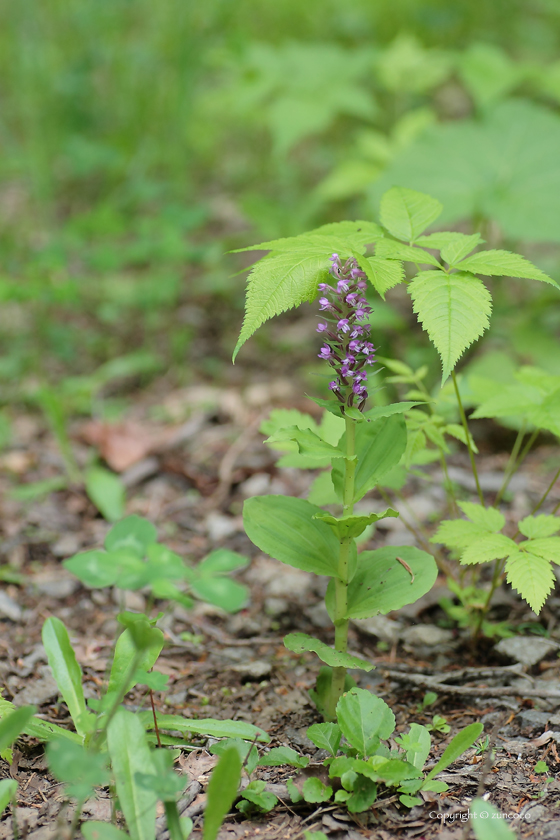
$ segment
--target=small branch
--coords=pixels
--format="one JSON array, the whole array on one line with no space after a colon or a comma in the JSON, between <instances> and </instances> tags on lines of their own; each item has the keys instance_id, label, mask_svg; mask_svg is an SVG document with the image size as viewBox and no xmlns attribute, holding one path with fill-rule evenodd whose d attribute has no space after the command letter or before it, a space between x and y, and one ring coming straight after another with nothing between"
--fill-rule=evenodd
<instances>
[{"instance_id":1,"label":"small branch","mask_svg":"<svg viewBox=\"0 0 560 840\"><path fill-rule=\"evenodd\" d=\"M469 696L491 697L510 696L527 697L550 698L560 699L560 690L521 688L509 686L482 687L472 686L461 686L453 685L442 682L436 677L432 677L410 673L408 674L403 673L387 672L391 678L398 682L412 684L418 687L428 688L440 693Z\"/></svg>"}]
</instances>

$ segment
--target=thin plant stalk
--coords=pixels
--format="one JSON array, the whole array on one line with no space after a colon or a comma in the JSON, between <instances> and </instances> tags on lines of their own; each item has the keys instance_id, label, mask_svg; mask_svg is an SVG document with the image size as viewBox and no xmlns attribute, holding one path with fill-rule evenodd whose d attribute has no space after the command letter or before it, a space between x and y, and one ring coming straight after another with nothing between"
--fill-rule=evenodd
<instances>
[{"instance_id":1,"label":"thin plant stalk","mask_svg":"<svg viewBox=\"0 0 560 840\"><path fill-rule=\"evenodd\" d=\"M346 617L348 609L348 594L349 562L352 548L355 542L354 538L346 538L341 541L339 554L338 575L334 580L335 586L335 650L343 653L347 652L349 622ZM345 420L346 426L346 444L345 473L343 497L343 516L352 515L354 506L355 472L356 468L355 453L355 432L356 422L348 416ZM334 719L336 715L336 706L343 692L347 674L346 667L337 667L333 669L331 685L327 707L328 717Z\"/></svg>"},{"instance_id":2,"label":"thin plant stalk","mask_svg":"<svg viewBox=\"0 0 560 840\"><path fill-rule=\"evenodd\" d=\"M484 498L480 483L475 459L470 440L470 435L466 415L463 406L459 390L456 376L453 370L451 374L462 423L465 432L470 461L479 499L481 504L484 505Z\"/></svg>"},{"instance_id":3,"label":"thin plant stalk","mask_svg":"<svg viewBox=\"0 0 560 840\"><path fill-rule=\"evenodd\" d=\"M545 492L533 510L531 514L532 516L539 510L546 500L553 487L560 476L560 467L555 474L553 478ZM553 513L557 513L556 512L560 506L560 502L554 509Z\"/></svg>"},{"instance_id":4,"label":"thin plant stalk","mask_svg":"<svg viewBox=\"0 0 560 840\"><path fill-rule=\"evenodd\" d=\"M526 430L526 424L524 421L515 440L504 474L504 478L495 500L494 507L498 506L507 488L516 469L516 462Z\"/></svg>"}]
</instances>

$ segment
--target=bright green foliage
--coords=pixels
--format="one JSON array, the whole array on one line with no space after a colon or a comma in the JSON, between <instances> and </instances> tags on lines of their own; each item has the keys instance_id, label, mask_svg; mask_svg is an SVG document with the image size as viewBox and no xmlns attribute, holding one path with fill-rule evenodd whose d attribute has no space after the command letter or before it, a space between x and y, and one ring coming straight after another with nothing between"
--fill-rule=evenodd
<instances>
[{"instance_id":1,"label":"bright green foliage","mask_svg":"<svg viewBox=\"0 0 560 840\"><path fill-rule=\"evenodd\" d=\"M80 828L85 840L128 840L129 835L111 823L94 820L89 820L83 822Z\"/></svg>"},{"instance_id":2,"label":"bright green foliage","mask_svg":"<svg viewBox=\"0 0 560 840\"><path fill-rule=\"evenodd\" d=\"M501 250L490 250L479 252L453 265L463 271L490 276L502 276L534 279L557 286L558 284L520 255Z\"/></svg>"},{"instance_id":3,"label":"bright green foliage","mask_svg":"<svg viewBox=\"0 0 560 840\"><path fill-rule=\"evenodd\" d=\"M500 812L495 805L481 798L476 798L469 806L469 810L471 814L470 821L476 840L516 840L517 835L509 826L507 820L502 818Z\"/></svg>"},{"instance_id":4,"label":"bright green foliage","mask_svg":"<svg viewBox=\"0 0 560 840\"><path fill-rule=\"evenodd\" d=\"M318 777L310 777L304 782L302 790L304 800L309 803L315 804L328 801L331 797L333 792L333 788L324 784Z\"/></svg>"},{"instance_id":5,"label":"bright green foliage","mask_svg":"<svg viewBox=\"0 0 560 840\"><path fill-rule=\"evenodd\" d=\"M242 345L264 322L277 315L306 301L311 301L316 297L318 283L328 279L329 258L333 252L365 254L365 245L384 235L377 226L366 222L343 223L329 225L301 236L267 242L243 250L271 250L270 254L255 265L251 270L248 282L245 319L233 356L234 360Z\"/></svg>"},{"instance_id":6,"label":"bright green foliage","mask_svg":"<svg viewBox=\"0 0 560 840\"><path fill-rule=\"evenodd\" d=\"M549 374L537 368L524 366L515 373L516 384L492 383L491 397L485 398L472 415L473 419L488 417L510 418L515 417L522 418L537 428L546 430L560 436L560 422L558 418L560 407L560 377Z\"/></svg>"},{"instance_id":7,"label":"bright green foliage","mask_svg":"<svg viewBox=\"0 0 560 840\"><path fill-rule=\"evenodd\" d=\"M205 815L203 833L204 840L215 840L224 818L230 809L236 797L241 775L241 760L236 750L231 748L222 755L211 776L207 791L208 803Z\"/></svg>"},{"instance_id":8,"label":"bright green foliage","mask_svg":"<svg viewBox=\"0 0 560 840\"><path fill-rule=\"evenodd\" d=\"M443 209L441 203L427 195L399 187L393 187L382 198L380 208L380 220L384 227L396 238L411 244L416 240L418 236L438 218Z\"/></svg>"},{"instance_id":9,"label":"bright green foliage","mask_svg":"<svg viewBox=\"0 0 560 840\"><path fill-rule=\"evenodd\" d=\"M305 768L309 763L309 757L301 755L289 747L278 747L272 749L266 754L262 756L259 761L259 766L281 766L285 764L299 768Z\"/></svg>"},{"instance_id":10,"label":"bright green foliage","mask_svg":"<svg viewBox=\"0 0 560 840\"><path fill-rule=\"evenodd\" d=\"M461 220L482 217L496 221L507 238L517 240L543 242L560 241L560 233L556 220L560 213L560 194L558 190L560 171L557 149L560 144L560 117L548 109L522 100L512 100L498 104L483 120L466 120L441 123L428 128L397 156L371 188L371 206L375 208L384 192L394 184L405 184L413 189L428 192L443 204L443 211L438 224L451 224Z\"/></svg>"},{"instance_id":11,"label":"bright green foliage","mask_svg":"<svg viewBox=\"0 0 560 840\"><path fill-rule=\"evenodd\" d=\"M518 543L499 532L504 527L505 519L499 511L463 501L460 505L471 521L459 520L443 521L431 541L442 542L449 547L459 551L461 563L466 565L505 559L506 579L521 595L537 614L540 610L555 581L552 563L560 564L560 537L551 536L560 530L560 518L544 515L527 517L520 522L519 530L527 539Z\"/></svg>"},{"instance_id":12,"label":"bright green foliage","mask_svg":"<svg viewBox=\"0 0 560 840\"><path fill-rule=\"evenodd\" d=\"M387 704L381 699L362 689L354 688L342 696L337 705L337 717L338 723L346 740L363 756L367 756L374 752L379 744L380 739L388 739L394 731L395 725L395 717Z\"/></svg>"},{"instance_id":13,"label":"bright green foliage","mask_svg":"<svg viewBox=\"0 0 560 840\"><path fill-rule=\"evenodd\" d=\"M92 716L86 709L82 685L82 673L69 639L68 633L63 623L57 618L53 616L48 619L43 626L42 636L43 644L47 653L48 661L59 689L68 708L77 731L80 735L85 736L89 729Z\"/></svg>"},{"instance_id":14,"label":"bright green foliage","mask_svg":"<svg viewBox=\"0 0 560 840\"><path fill-rule=\"evenodd\" d=\"M389 260L405 260L418 266L425 264L429 264L436 267L440 265L436 257L427 251L423 249L404 244L391 239L383 239L376 244L375 251L377 257Z\"/></svg>"},{"instance_id":15,"label":"bright green foliage","mask_svg":"<svg viewBox=\"0 0 560 840\"><path fill-rule=\"evenodd\" d=\"M89 469L85 476L86 490L91 500L108 522L115 522L123 517L125 502L125 489L119 477L114 473L102 467L94 466Z\"/></svg>"},{"instance_id":16,"label":"bright green foliage","mask_svg":"<svg viewBox=\"0 0 560 840\"><path fill-rule=\"evenodd\" d=\"M157 796L155 792L139 785L136 779L136 772L141 768L144 773L155 773L155 767L153 763L144 727L137 715L120 708L109 723L107 731L107 744L118 797L132 840L153 840L155 825Z\"/></svg>"},{"instance_id":17,"label":"bright green foliage","mask_svg":"<svg viewBox=\"0 0 560 840\"><path fill-rule=\"evenodd\" d=\"M312 519L317 514L322 514L322 509L301 499L279 496L260 496L247 499L244 504L244 524L248 536L260 549L276 559L295 567L318 574L332 575L337 574L339 543L329 526L325 523Z\"/></svg>"},{"instance_id":18,"label":"bright green foliage","mask_svg":"<svg viewBox=\"0 0 560 840\"><path fill-rule=\"evenodd\" d=\"M409 285L409 291L420 322L439 352L442 362L442 380L445 381L466 349L488 328L491 311L491 296L482 282L471 274L459 272L451 274L440 271L426 271L418 274Z\"/></svg>"},{"instance_id":19,"label":"bright green foliage","mask_svg":"<svg viewBox=\"0 0 560 840\"><path fill-rule=\"evenodd\" d=\"M367 618L380 613L384 614L414 602L432 587L437 576L437 567L432 556L412 546L387 546L373 551L363 551L359 556L358 567L348 586L347 617L355 619ZM334 609L334 593L332 582L327 590L326 603L331 616Z\"/></svg>"},{"instance_id":20,"label":"bright green foliage","mask_svg":"<svg viewBox=\"0 0 560 840\"><path fill-rule=\"evenodd\" d=\"M189 565L179 556L163 545L156 543L157 531L151 522L139 516L129 516L112 527L105 538L106 551L96 550L81 553L64 561L64 565L88 587L104 587L118 584L119 588L136 590L150 585L154 597L177 601L188 609L194 602L185 592L185 588L199 599L216 605L230 612L235 612L243 607L247 599L247 588L228 578L227 574L246 565L246 558L232 551L221 549L211 553L195 567Z\"/></svg>"},{"instance_id":21,"label":"bright green foliage","mask_svg":"<svg viewBox=\"0 0 560 840\"><path fill-rule=\"evenodd\" d=\"M345 653L334 650L323 642L303 633L293 633L287 635L284 639L284 643L287 649L297 653L301 653L305 651L311 651L316 653L320 660L332 667L339 667L360 669L366 671L372 670L375 667L370 663L358 657Z\"/></svg>"},{"instance_id":22,"label":"bright green foliage","mask_svg":"<svg viewBox=\"0 0 560 840\"><path fill-rule=\"evenodd\" d=\"M2 814L10 802L12 801L16 794L18 785L16 780L10 779L2 779L0 782L0 815Z\"/></svg>"},{"instance_id":23,"label":"bright green foliage","mask_svg":"<svg viewBox=\"0 0 560 840\"><path fill-rule=\"evenodd\" d=\"M107 756L99 753L95 753L78 744L59 738L51 741L47 746L47 756L50 772L60 781L65 783L67 795L83 802L92 795L95 787L106 785L109 781L109 776L107 768Z\"/></svg>"},{"instance_id":24,"label":"bright green foliage","mask_svg":"<svg viewBox=\"0 0 560 840\"><path fill-rule=\"evenodd\" d=\"M266 813L273 809L278 801L277 797L273 794L265 790L266 784L263 780L252 780L249 784L242 792L242 801L238 803L236 807L245 815L249 815L255 811L262 813Z\"/></svg>"},{"instance_id":25,"label":"bright green foliage","mask_svg":"<svg viewBox=\"0 0 560 840\"><path fill-rule=\"evenodd\" d=\"M360 261L360 266L379 295L384 298L387 291L400 283L405 279L405 274L403 264L397 259L383 259L376 256L363 257Z\"/></svg>"},{"instance_id":26,"label":"bright green foliage","mask_svg":"<svg viewBox=\"0 0 560 840\"><path fill-rule=\"evenodd\" d=\"M318 724L313 724L307 731L307 736L318 748L327 750L333 757L337 754L342 735L342 732L338 724L325 722Z\"/></svg>"}]
</instances>

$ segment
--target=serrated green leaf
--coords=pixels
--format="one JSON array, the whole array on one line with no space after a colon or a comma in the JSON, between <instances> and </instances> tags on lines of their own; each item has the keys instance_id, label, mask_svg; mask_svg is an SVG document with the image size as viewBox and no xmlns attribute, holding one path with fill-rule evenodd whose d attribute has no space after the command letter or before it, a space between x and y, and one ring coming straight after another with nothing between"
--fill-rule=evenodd
<instances>
[{"instance_id":1,"label":"serrated green leaf","mask_svg":"<svg viewBox=\"0 0 560 840\"><path fill-rule=\"evenodd\" d=\"M373 286L383 299L385 297L385 293L390 289L404 281L405 277L404 268L401 261L394 259L382 259L378 257L362 257L359 262L360 266Z\"/></svg>"},{"instance_id":2,"label":"serrated green leaf","mask_svg":"<svg viewBox=\"0 0 560 840\"><path fill-rule=\"evenodd\" d=\"M346 538L355 538L361 535L366 528L371 524L382 519L390 517L398 517L400 513L388 507L386 510L378 514L376 513L360 516L359 515L345 516L338 518L325 512L315 515L313 519L319 519L327 523L333 530L338 539L341 541Z\"/></svg>"},{"instance_id":3,"label":"serrated green leaf","mask_svg":"<svg viewBox=\"0 0 560 840\"><path fill-rule=\"evenodd\" d=\"M451 240L441 248L441 257L449 266L454 266L467 256L481 241L481 237L479 232L469 236L457 233L455 238Z\"/></svg>"},{"instance_id":4,"label":"serrated green leaf","mask_svg":"<svg viewBox=\"0 0 560 840\"><path fill-rule=\"evenodd\" d=\"M458 424L447 424L444 428L445 433L453 437L467 446L467 437L463 426ZM469 432L470 445L473 452L478 453L478 448L471 433ZM406 396L412 396L411 394Z\"/></svg>"},{"instance_id":5,"label":"serrated green leaf","mask_svg":"<svg viewBox=\"0 0 560 840\"><path fill-rule=\"evenodd\" d=\"M458 502L459 506L468 518L478 526L494 533L501 531L505 524L505 518L503 514L495 508L485 507L477 503L467 502Z\"/></svg>"},{"instance_id":6,"label":"serrated green leaf","mask_svg":"<svg viewBox=\"0 0 560 840\"><path fill-rule=\"evenodd\" d=\"M437 267L441 266L438 259L431 253L420 248L407 245L388 239L384 239L377 242L375 253L377 258L385 260L401 260L420 265L428 264Z\"/></svg>"},{"instance_id":7,"label":"serrated green leaf","mask_svg":"<svg viewBox=\"0 0 560 840\"><path fill-rule=\"evenodd\" d=\"M395 716L387 704L380 698L363 689L353 688L341 697L337 705L337 717L338 723L346 740L357 750L360 756L367 757L374 748L378 745L379 739L389 739L395 728Z\"/></svg>"},{"instance_id":8,"label":"serrated green leaf","mask_svg":"<svg viewBox=\"0 0 560 840\"><path fill-rule=\"evenodd\" d=\"M523 257L517 254L501 250L485 250L477 253L461 261L457 267L462 271L466 271L476 274L481 274L489 276L506 276L539 280L557 286L555 281Z\"/></svg>"},{"instance_id":9,"label":"serrated green leaf","mask_svg":"<svg viewBox=\"0 0 560 840\"><path fill-rule=\"evenodd\" d=\"M261 550L280 561L313 573L331 576L338 574L339 543L329 526L313 518L316 514L323 513L321 509L301 499L290 497L270 495L250 498L245 501L243 509L244 526L248 537Z\"/></svg>"},{"instance_id":10,"label":"serrated green leaf","mask_svg":"<svg viewBox=\"0 0 560 840\"><path fill-rule=\"evenodd\" d=\"M303 633L292 633L284 637L284 644L287 649L297 653L301 653L305 651L314 652L321 660L331 667L339 667L359 669L366 671L371 671L374 667L372 664L360 658L347 653L343 653L335 650L319 640Z\"/></svg>"},{"instance_id":11,"label":"serrated green leaf","mask_svg":"<svg viewBox=\"0 0 560 840\"><path fill-rule=\"evenodd\" d=\"M243 344L267 320L306 301L311 301L316 297L318 284L328 276L328 266L329 250L321 248L317 250L279 253L274 253L269 257L258 262L251 271L248 282L245 316L241 332L233 354L234 361Z\"/></svg>"},{"instance_id":12,"label":"serrated green leaf","mask_svg":"<svg viewBox=\"0 0 560 840\"><path fill-rule=\"evenodd\" d=\"M533 611L538 615L555 582L555 578L550 561L528 551L519 551L510 556L506 563L507 580L527 602Z\"/></svg>"},{"instance_id":13,"label":"serrated green leaf","mask_svg":"<svg viewBox=\"0 0 560 840\"><path fill-rule=\"evenodd\" d=\"M509 538L501 534L489 534L472 543L462 554L460 560L461 564L466 565L487 562L498 559L502 559L517 551L517 544Z\"/></svg>"},{"instance_id":14,"label":"serrated green leaf","mask_svg":"<svg viewBox=\"0 0 560 840\"><path fill-rule=\"evenodd\" d=\"M413 722L410 726L409 732L402 736L399 743L406 751L406 757L407 761L419 770L422 770L429 754L431 743L431 738L429 730L426 727Z\"/></svg>"},{"instance_id":15,"label":"serrated green leaf","mask_svg":"<svg viewBox=\"0 0 560 840\"><path fill-rule=\"evenodd\" d=\"M360 220L352 221L346 220L341 222L329 223L306 233L296 236L277 239L234 250L229 253L238 253L257 250L288 251L307 250L310 246L314 247L318 245L328 253L350 247L359 247L359 245L367 245L384 236L382 229L376 223Z\"/></svg>"},{"instance_id":16,"label":"serrated green leaf","mask_svg":"<svg viewBox=\"0 0 560 840\"><path fill-rule=\"evenodd\" d=\"M545 559L550 562L560 563L560 537L549 537L547 538L539 538L521 543L520 547L529 551Z\"/></svg>"},{"instance_id":17,"label":"serrated green leaf","mask_svg":"<svg viewBox=\"0 0 560 840\"><path fill-rule=\"evenodd\" d=\"M380 219L382 224L393 236L406 242L412 242L439 217L443 208L440 202L428 195L400 187L393 187L382 196L380 204Z\"/></svg>"},{"instance_id":18,"label":"serrated green leaf","mask_svg":"<svg viewBox=\"0 0 560 840\"><path fill-rule=\"evenodd\" d=\"M413 301L415 313L438 351L442 361L442 381L446 380L464 351L488 328L491 311L491 296L482 282L472 275L460 273L447 274L438 271L420 272L410 283L408 289Z\"/></svg>"},{"instance_id":19,"label":"serrated green leaf","mask_svg":"<svg viewBox=\"0 0 560 840\"><path fill-rule=\"evenodd\" d=\"M549 515L540 515L536 516L527 516L518 523L520 532L525 536L532 539L546 538L560 531L560 517Z\"/></svg>"},{"instance_id":20,"label":"serrated green leaf","mask_svg":"<svg viewBox=\"0 0 560 840\"><path fill-rule=\"evenodd\" d=\"M418 237L415 244L432 249L442 250L455 243L458 248L461 242L465 245L471 241L472 236L453 231L441 231L425 236ZM481 244L486 241L480 237L480 234L473 234L478 237L477 244Z\"/></svg>"},{"instance_id":21,"label":"serrated green leaf","mask_svg":"<svg viewBox=\"0 0 560 840\"><path fill-rule=\"evenodd\" d=\"M450 548L460 550L465 549L477 540L483 537L487 534L487 530L469 521L459 519L455 520L446 520L442 522L434 535L430 538L430 542L439 543L443 544Z\"/></svg>"},{"instance_id":22,"label":"serrated green leaf","mask_svg":"<svg viewBox=\"0 0 560 840\"><path fill-rule=\"evenodd\" d=\"M377 784L361 774L356 780L353 786L352 794L346 801L346 806L350 813L360 813L370 808L377 798Z\"/></svg>"}]
</instances>

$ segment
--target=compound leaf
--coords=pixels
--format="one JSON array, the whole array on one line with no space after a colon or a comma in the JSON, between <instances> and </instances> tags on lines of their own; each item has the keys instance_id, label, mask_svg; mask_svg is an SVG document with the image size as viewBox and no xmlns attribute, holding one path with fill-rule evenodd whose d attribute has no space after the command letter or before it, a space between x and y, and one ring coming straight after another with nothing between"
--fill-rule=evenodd
<instances>
[{"instance_id":1,"label":"compound leaf","mask_svg":"<svg viewBox=\"0 0 560 840\"><path fill-rule=\"evenodd\" d=\"M380 220L384 227L396 238L407 242L412 242L439 217L443 209L440 202L428 195L401 187L393 187L382 196L380 206Z\"/></svg>"},{"instance_id":2,"label":"compound leaf","mask_svg":"<svg viewBox=\"0 0 560 840\"><path fill-rule=\"evenodd\" d=\"M488 328L491 311L491 296L482 282L471 274L459 273L448 274L438 271L420 272L410 283L408 289L413 301L415 313L438 351L442 361L442 380L446 380L464 351Z\"/></svg>"}]
</instances>

